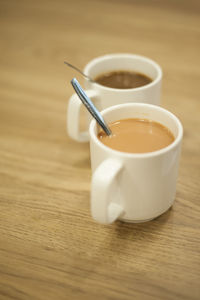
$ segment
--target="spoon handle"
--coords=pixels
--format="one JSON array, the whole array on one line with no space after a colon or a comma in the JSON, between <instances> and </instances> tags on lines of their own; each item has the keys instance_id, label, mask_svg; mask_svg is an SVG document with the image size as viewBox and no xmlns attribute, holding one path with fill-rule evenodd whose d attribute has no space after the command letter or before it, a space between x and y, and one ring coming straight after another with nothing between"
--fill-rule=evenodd
<instances>
[{"instance_id":1,"label":"spoon handle","mask_svg":"<svg viewBox=\"0 0 200 300\"><path fill-rule=\"evenodd\" d=\"M86 94L75 77L71 81L71 83L73 87L80 99L91 114L96 120L105 132L107 135L111 135L112 133L105 121L100 113L94 105L90 99Z\"/></svg>"},{"instance_id":2,"label":"spoon handle","mask_svg":"<svg viewBox=\"0 0 200 300\"><path fill-rule=\"evenodd\" d=\"M93 80L79 69L73 65L69 63L66 61L64 61L65 64L70 67L76 70L77 71L90 81L92 82L96 82Z\"/></svg>"}]
</instances>

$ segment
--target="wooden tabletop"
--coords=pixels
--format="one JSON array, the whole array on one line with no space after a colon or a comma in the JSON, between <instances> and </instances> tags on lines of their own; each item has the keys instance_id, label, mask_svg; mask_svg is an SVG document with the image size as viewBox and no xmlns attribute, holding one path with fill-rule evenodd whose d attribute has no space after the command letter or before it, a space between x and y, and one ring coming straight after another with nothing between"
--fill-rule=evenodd
<instances>
[{"instance_id":1,"label":"wooden tabletop","mask_svg":"<svg viewBox=\"0 0 200 300\"><path fill-rule=\"evenodd\" d=\"M0 299L40 300L63 299L111 299L115 300L144 299L200 299L200 160L200 86L199 82L200 70L199 62L200 44L200 6L198 1L144 1L118 0L52 1L0 0L0 185ZM184 137L175 204L168 212L153 221L141 224L127 224L118 221L109 226L98 225L90 216L90 185L91 175L88 144L80 144L70 140L66 133L66 112L68 100L73 91L69 82L75 73L62 63L65 59L82 68L89 60L104 54L117 52L136 53L150 57L162 66L164 74L162 96L162 105L180 118L184 127ZM82 79L76 73L78 79L83 83Z\"/></svg>"}]
</instances>

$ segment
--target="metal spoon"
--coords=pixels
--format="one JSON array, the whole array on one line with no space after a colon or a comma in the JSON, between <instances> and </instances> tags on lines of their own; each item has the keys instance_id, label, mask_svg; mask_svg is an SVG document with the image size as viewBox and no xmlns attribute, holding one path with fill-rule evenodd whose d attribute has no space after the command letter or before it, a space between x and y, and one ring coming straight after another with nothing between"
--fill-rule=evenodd
<instances>
[{"instance_id":1,"label":"metal spoon","mask_svg":"<svg viewBox=\"0 0 200 300\"><path fill-rule=\"evenodd\" d=\"M64 62L65 64L70 67L76 70L77 71L87 79L92 82L95 83L95 81L90 77L84 73L79 69L73 65L65 61Z\"/></svg>"},{"instance_id":2,"label":"metal spoon","mask_svg":"<svg viewBox=\"0 0 200 300\"><path fill-rule=\"evenodd\" d=\"M91 114L96 120L101 127L108 136L112 134L112 133L105 121L100 113L94 105L88 96L87 96L79 83L76 78L71 79L71 83L75 91L79 97L80 99Z\"/></svg>"}]
</instances>

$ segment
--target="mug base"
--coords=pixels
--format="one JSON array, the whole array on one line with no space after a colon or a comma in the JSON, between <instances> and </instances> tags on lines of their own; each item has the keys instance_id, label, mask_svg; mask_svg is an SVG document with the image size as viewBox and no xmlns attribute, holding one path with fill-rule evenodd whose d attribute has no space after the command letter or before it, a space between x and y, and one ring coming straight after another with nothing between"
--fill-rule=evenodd
<instances>
[{"instance_id":1,"label":"mug base","mask_svg":"<svg viewBox=\"0 0 200 300\"><path fill-rule=\"evenodd\" d=\"M142 223L150 221L156 218L157 217L152 218L143 220L130 220L121 218L117 219L122 222L131 223Z\"/></svg>"},{"instance_id":2,"label":"mug base","mask_svg":"<svg viewBox=\"0 0 200 300\"><path fill-rule=\"evenodd\" d=\"M152 221L154 219L155 219L160 216L167 212L172 206L174 204L172 203L169 207L162 212L158 214L152 218L141 220L134 220L122 218L117 219L122 222L131 223L142 223Z\"/></svg>"}]
</instances>

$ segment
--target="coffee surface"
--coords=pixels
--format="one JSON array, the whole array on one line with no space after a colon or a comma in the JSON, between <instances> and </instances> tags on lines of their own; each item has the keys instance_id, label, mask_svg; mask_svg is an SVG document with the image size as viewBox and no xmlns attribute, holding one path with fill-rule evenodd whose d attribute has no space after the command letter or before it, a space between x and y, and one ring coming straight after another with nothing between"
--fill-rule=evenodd
<instances>
[{"instance_id":1,"label":"coffee surface","mask_svg":"<svg viewBox=\"0 0 200 300\"><path fill-rule=\"evenodd\" d=\"M135 153L143 153L152 152L164 148L172 143L175 139L173 135L169 129L161 124L157 122L151 120L145 119L131 118L133 119L125 119L119 120L109 124L109 128L110 128L112 132L112 136L108 136L102 131L99 132L98 135L99 140L105 145L111 148L122 152Z\"/></svg>"},{"instance_id":2,"label":"coffee surface","mask_svg":"<svg viewBox=\"0 0 200 300\"><path fill-rule=\"evenodd\" d=\"M152 79L144 74L132 71L112 71L114 72L110 72L102 74L96 77L94 80L98 83L104 86L113 88L122 89L136 88L139 87L146 85L152 82Z\"/></svg>"}]
</instances>

